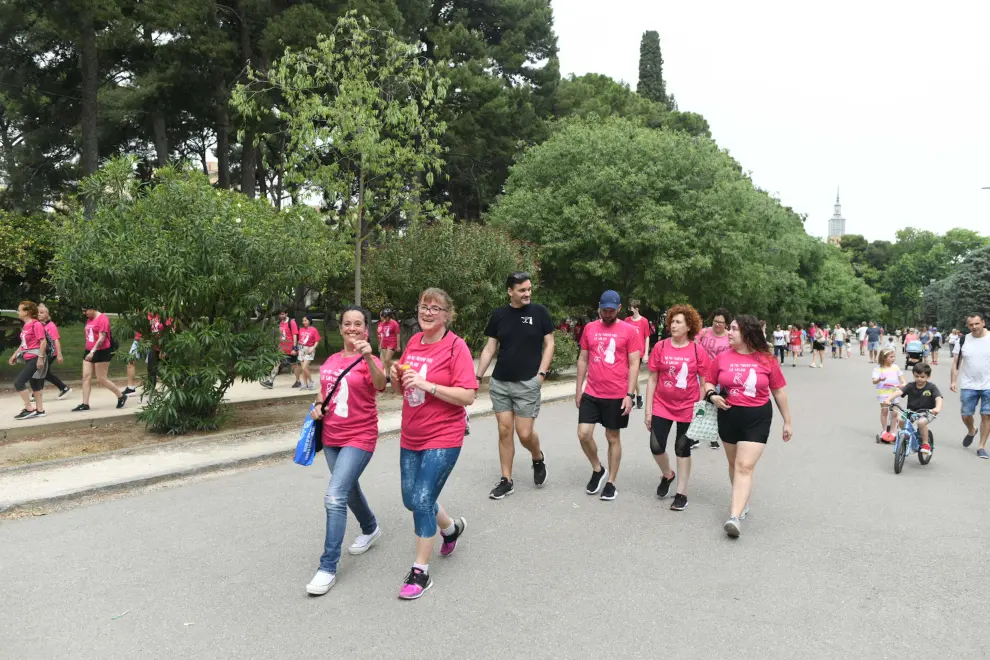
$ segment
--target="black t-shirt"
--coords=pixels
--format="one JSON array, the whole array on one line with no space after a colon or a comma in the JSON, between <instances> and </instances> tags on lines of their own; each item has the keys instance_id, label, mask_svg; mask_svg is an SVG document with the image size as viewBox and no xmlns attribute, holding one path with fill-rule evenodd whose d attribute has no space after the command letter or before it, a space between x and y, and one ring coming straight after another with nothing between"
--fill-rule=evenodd
<instances>
[{"instance_id":1,"label":"black t-shirt","mask_svg":"<svg viewBox=\"0 0 990 660\"><path fill-rule=\"evenodd\" d=\"M904 386L901 391L907 402L907 409L914 411L933 410L936 406L936 399L942 396L938 388L930 380L923 388L919 388L913 381Z\"/></svg>"},{"instance_id":2,"label":"black t-shirt","mask_svg":"<svg viewBox=\"0 0 990 660\"><path fill-rule=\"evenodd\" d=\"M542 358L543 340L546 335L553 333L554 328L549 312L544 306L532 303L521 308L515 308L510 305L503 306L495 310L488 323L485 334L498 340L499 350L493 376L497 380L512 382L528 380L537 376Z\"/></svg>"}]
</instances>

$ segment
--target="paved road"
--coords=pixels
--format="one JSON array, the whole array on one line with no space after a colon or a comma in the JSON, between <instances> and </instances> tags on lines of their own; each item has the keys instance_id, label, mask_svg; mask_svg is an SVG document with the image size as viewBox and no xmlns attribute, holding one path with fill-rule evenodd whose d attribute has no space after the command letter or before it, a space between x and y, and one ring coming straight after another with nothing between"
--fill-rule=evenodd
<instances>
[{"instance_id":1,"label":"paved road","mask_svg":"<svg viewBox=\"0 0 990 660\"><path fill-rule=\"evenodd\" d=\"M282 464L34 518L0 523L0 657L7 658L547 658L781 658L986 657L985 611L990 587L985 557L990 531L984 520L990 464L962 449L957 396L949 395L947 414L934 425L940 442L931 465L922 468L913 457L901 475L893 475L890 449L873 443L875 409L866 361L857 357L820 370L788 367L796 437L789 446L774 439L758 469L754 510L739 541L723 536L729 490L722 454L698 450L689 510L677 514L655 500L656 471L638 412L628 433L617 501L605 504L582 492L590 471L575 441L576 412L570 402L548 406L540 420L551 477L545 490L535 491L520 456L517 493L501 503L486 499L497 475L493 420L477 421L442 500L454 514L468 517L468 531L454 556L431 562L436 587L417 603L394 598L412 557L412 521L400 503L397 441L384 441L363 482L385 532L381 544L365 556L343 558L337 587L320 599L303 594L321 551L326 468ZM935 381L947 385L947 367L940 366Z\"/></svg>"}]
</instances>

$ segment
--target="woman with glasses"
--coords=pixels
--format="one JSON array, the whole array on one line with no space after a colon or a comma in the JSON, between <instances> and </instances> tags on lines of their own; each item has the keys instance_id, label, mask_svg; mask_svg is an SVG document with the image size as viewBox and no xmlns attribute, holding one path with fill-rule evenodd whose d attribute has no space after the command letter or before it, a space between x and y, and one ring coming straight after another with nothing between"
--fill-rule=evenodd
<instances>
[{"instance_id":1,"label":"woman with glasses","mask_svg":"<svg viewBox=\"0 0 990 660\"><path fill-rule=\"evenodd\" d=\"M726 533L734 538L741 534L741 522L748 513L755 466L764 452L771 428L772 416L771 395L776 402L783 419L783 441L788 442L792 436L790 412L785 388L786 384L779 363L773 356L757 319L748 315L740 315L733 320L729 329L730 349L719 355L711 365L705 385L705 398L717 407L718 431L724 445L732 488L730 516L724 526Z\"/></svg>"},{"instance_id":2,"label":"woman with glasses","mask_svg":"<svg viewBox=\"0 0 990 660\"><path fill-rule=\"evenodd\" d=\"M421 294L417 308L420 331L410 339L398 363L393 365L391 378L394 390L403 392L400 449L401 488L404 506L413 513L416 541L416 557L400 591L399 598L409 600L417 599L433 586L428 566L439 527L442 540L440 555L446 557L452 553L466 526L464 517L454 520L438 502L438 497L458 458L467 427L466 407L474 403L478 387L473 357L466 343L447 328L456 318L453 302L447 293L437 288L428 288Z\"/></svg>"}]
</instances>

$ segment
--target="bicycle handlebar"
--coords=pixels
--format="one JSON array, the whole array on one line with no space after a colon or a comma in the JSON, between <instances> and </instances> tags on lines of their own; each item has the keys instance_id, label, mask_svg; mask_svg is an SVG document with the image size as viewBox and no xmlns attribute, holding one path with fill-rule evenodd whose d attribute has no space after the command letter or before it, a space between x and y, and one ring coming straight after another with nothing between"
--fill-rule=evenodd
<instances>
[{"instance_id":1,"label":"bicycle handlebar","mask_svg":"<svg viewBox=\"0 0 990 660\"><path fill-rule=\"evenodd\" d=\"M937 418L937 414L932 411L917 412L906 410L896 403L892 403L890 406L891 409L896 409L906 416L916 419L921 416L925 416L932 420Z\"/></svg>"}]
</instances>

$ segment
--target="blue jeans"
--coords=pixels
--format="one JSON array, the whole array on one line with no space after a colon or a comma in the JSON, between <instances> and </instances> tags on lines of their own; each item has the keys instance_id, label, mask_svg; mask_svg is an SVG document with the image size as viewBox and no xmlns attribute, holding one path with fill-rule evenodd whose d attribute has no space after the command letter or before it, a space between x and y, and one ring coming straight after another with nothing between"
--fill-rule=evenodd
<instances>
[{"instance_id":1,"label":"blue jeans","mask_svg":"<svg viewBox=\"0 0 990 660\"><path fill-rule=\"evenodd\" d=\"M457 460L461 449L462 448L430 449L417 451L402 448L400 454L401 484L404 507L413 512L416 537L431 538L437 534L436 516L439 510L437 502L439 495Z\"/></svg>"},{"instance_id":2,"label":"blue jeans","mask_svg":"<svg viewBox=\"0 0 990 660\"><path fill-rule=\"evenodd\" d=\"M371 534L377 527L378 523L360 487L358 480L373 456L371 452L353 447L324 447L323 451L332 475L325 497L327 520L324 552L320 560L320 569L332 573L336 573L347 522L347 508L349 507L359 522L363 534Z\"/></svg>"},{"instance_id":3,"label":"blue jeans","mask_svg":"<svg viewBox=\"0 0 990 660\"><path fill-rule=\"evenodd\" d=\"M990 390L981 390L963 389L960 392L961 406L961 416L973 416L976 412L978 404L979 406L981 415L990 415Z\"/></svg>"}]
</instances>

